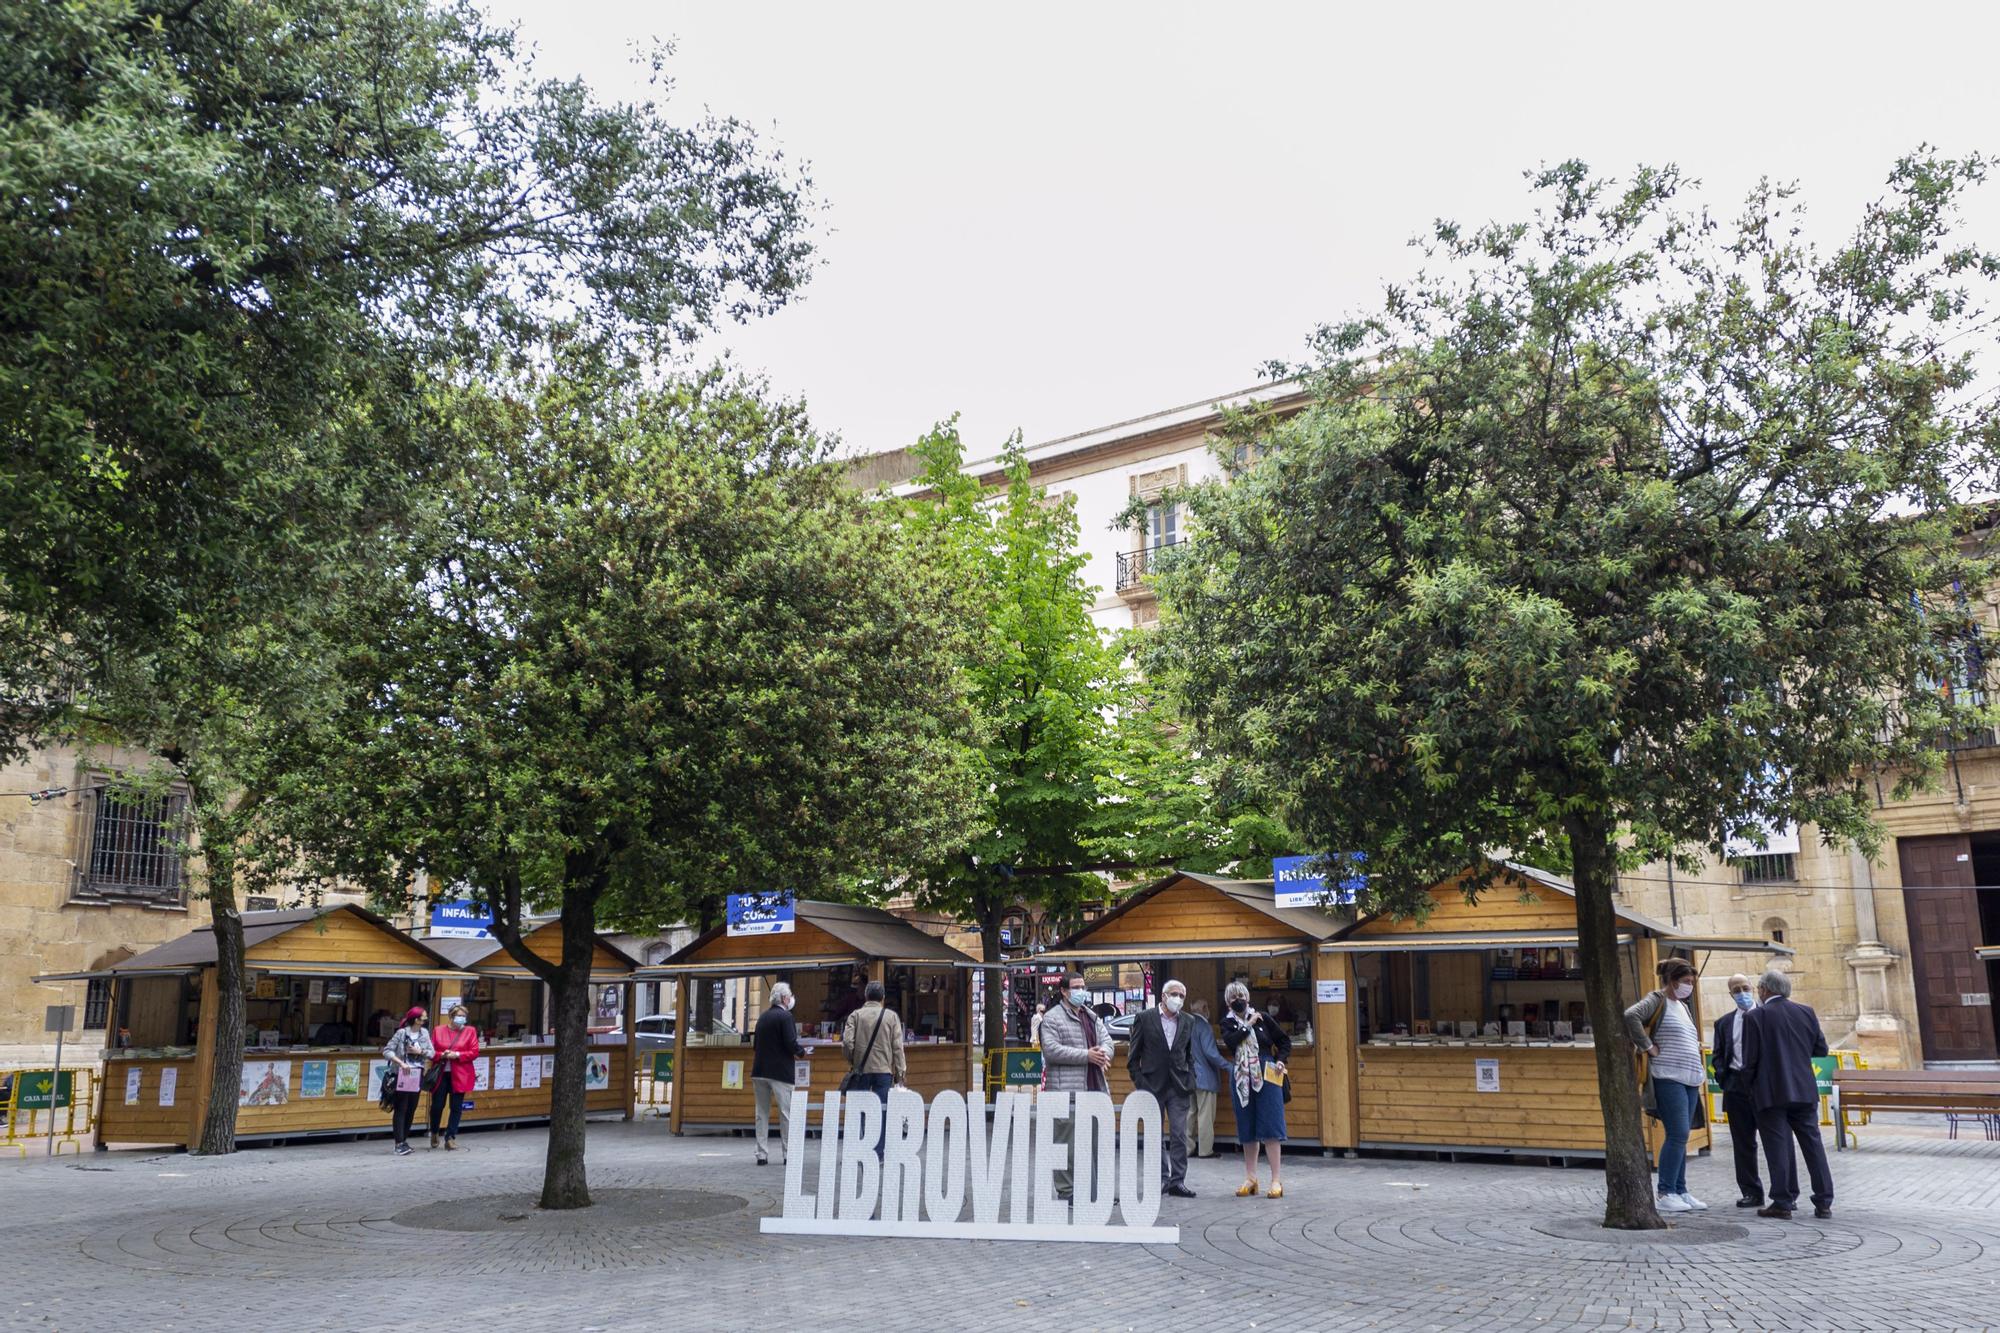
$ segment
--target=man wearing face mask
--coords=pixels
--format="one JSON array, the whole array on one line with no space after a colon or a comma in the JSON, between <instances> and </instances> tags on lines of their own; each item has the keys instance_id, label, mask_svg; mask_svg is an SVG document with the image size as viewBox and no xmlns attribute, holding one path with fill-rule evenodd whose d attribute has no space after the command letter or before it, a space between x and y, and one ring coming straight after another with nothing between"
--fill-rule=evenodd
<instances>
[{"instance_id":1,"label":"man wearing face mask","mask_svg":"<svg viewBox=\"0 0 2000 1333\"><path fill-rule=\"evenodd\" d=\"M1060 1092L1108 1092L1108 1068L1113 1055L1113 1042L1107 1024L1090 1008L1090 995L1083 975L1071 972L1067 977L1062 1001L1044 1015L1040 1031L1040 1044L1043 1056L1043 1088ZM1067 1165L1054 1171L1054 1188L1059 1199L1071 1199L1074 1175ZM1056 1121L1053 1139L1067 1149L1072 1140L1074 1117Z\"/></svg>"},{"instance_id":2,"label":"man wearing face mask","mask_svg":"<svg viewBox=\"0 0 2000 1333\"><path fill-rule=\"evenodd\" d=\"M1712 1042L1712 1067L1715 1083L1723 1089L1723 1106L1729 1126L1736 1178L1739 1188L1738 1208L1763 1208L1764 1194L1758 1166L1758 1135L1753 1090L1745 1070L1743 1040L1750 1012L1757 1006L1752 981L1746 974L1734 974L1728 982L1732 1005L1716 1022Z\"/></svg>"},{"instance_id":3,"label":"man wearing face mask","mask_svg":"<svg viewBox=\"0 0 2000 1333\"><path fill-rule=\"evenodd\" d=\"M753 1037L752 1080L755 1104L755 1164L768 1164L766 1145L772 1104L776 1105L780 1122L779 1146L782 1162L789 1136L789 1107L796 1077L796 1061L806 1057L792 1012L796 1000L790 984L781 981L772 986L769 1006L759 1018Z\"/></svg>"},{"instance_id":4,"label":"man wearing face mask","mask_svg":"<svg viewBox=\"0 0 2000 1333\"><path fill-rule=\"evenodd\" d=\"M1648 1058L1643 1089L1644 1110L1660 1120L1664 1137L1658 1159L1657 1209L1666 1214L1699 1210L1708 1206L1688 1193L1686 1182L1687 1141L1692 1127L1702 1124L1706 1076L1701 1057L1698 1029L1686 1002L1692 996L1696 973L1691 964L1680 958L1665 959L1658 967L1661 985L1624 1013L1629 1038Z\"/></svg>"},{"instance_id":5,"label":"man wearing face mask","mask_svg":"<svg viewBox=\"0 0 2000 1333\"><path fill-rule=\"evenodd\" d=\"M1142 1012L1132 1024L1127 1066L1135 1088L1152 1093L1161 1105L1165 1133L1161 1162L1164 1194L1190 1199L1196 1195L1185 1183L1187 1152L1187 1122L1194 1083L1192 1056L1194 1020L1183 1014L1187 988L1177 980L1169 980L1162 988L1160 1005Z\"/></svg>"}]
</instances>

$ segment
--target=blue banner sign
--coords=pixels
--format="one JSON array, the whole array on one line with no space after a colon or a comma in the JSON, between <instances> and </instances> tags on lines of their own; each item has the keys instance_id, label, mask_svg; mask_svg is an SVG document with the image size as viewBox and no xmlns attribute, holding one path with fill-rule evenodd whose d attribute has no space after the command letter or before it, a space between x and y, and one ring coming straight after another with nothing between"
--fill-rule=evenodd
<instances>
[{"instance_id":1,"label":"blue banner sign","mask_svg":"<svg viewBox=\"0 0 2000 1333\"><path fill-rule=\"evenodd\" d=\"M726 910L727 935L732 937L786 933L794 932L795 922L794 895L788 892L728 894Z\"/></svg>"},{"instance_id":2,"label":"blue banner sign","mask_svg":"<svg viewBox=\"0 0 2000 1333\"><path fill-rule=\"evenodd\" d=\"M470 901L443 901L432 904L429 932L432 936L458 938L492 939L493 916L490 909Z\"/></svg>"},{"instance_id":3,"label":"blue banner sign","mask_svg":"<svg viewBox=\"0 0 2000 1333\"><path fill-rule=\"evenodd\" d=\"M1367 880L1362 868L1366 860L1365 853L1342 853L1325 857L1291 856L1272 858L1275 904L1279 908L1316 908L1328 905L1350 905ZM1330 890L1327 878L1329 869L1338 877Z\"/></svg>"}]
</instances>

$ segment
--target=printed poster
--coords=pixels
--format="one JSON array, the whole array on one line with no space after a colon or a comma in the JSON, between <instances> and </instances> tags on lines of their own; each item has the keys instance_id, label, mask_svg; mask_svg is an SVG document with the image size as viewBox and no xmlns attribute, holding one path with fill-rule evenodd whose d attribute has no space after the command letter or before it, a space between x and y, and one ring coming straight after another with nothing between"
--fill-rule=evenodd
<instances>
[{"instance_id":1,"label":"printed poster","mask_svg":"<svg viewBox=\"0 0 2000 1333\"><path fill-rule=\"evenodd\" d=\"M373 1099L379 1096L384 1073L390 1068L389 1061L379 1058L370 1061L368 1067L368 1077L364 1094Z\"/></svg>"},{"instance_id":2,"label":"printed poster","mask_svg":"<svg viewBox=\"0 0 2000 1333\"><path fill-rule=\"evenodd\" d=\"M325 983L323 979L311 979L308 984L307 998L309 1004L319 1004L324 1002Z\"/></svg>"},{"instance_id":3,"label":"printed poster","mask_svg":"<svg viewBox=\"0 0 2000 1333\"><path fill-rule=\"evenodd\" d=\"M1490 1092L1496 1093L1500 1091L1499 1059L1475 1059L1475 1088L1477 1092L1485 1093Z\"/></svg>"},{"instance_id":4,"label":"printed poster","mask_svg":"<svg viewBox=\"0 0 2000 1333\"><path fill-rule=\"evenodd\" d=\"M286 1105L289 1101L288 1085L291 1069L291 1060L246 1059L240 1072L239 1107Z\"/></svg>"},{"instance_id":5,"label":"printed poster","mask_svg":"<svg viewBox=\"0 0 2000 1333\"><path fill-rule=\"evenodd\" d=\"M538 1056L530 1054L521 1057L519 1084L522 1089L538 1089L542 1084L542 1067L541 1060Z\"/></svg>"},{"instance_id":6,"label":"printed poster","mask_svg":"<svg viewBox=\"0 0 2000 1333\"><path fill-rule=\"evenodd\" d=\"M324 1098L327 1094L327 1062L323 1060L304 1061L301 1068L300 1089L299 1095L303 1098Z\"/></svg>"},{"instance_id":7,"label":"printed poster","mask_svg":"<svg viewBox=\"0 0 2000 1333\"><path fill-rule=\"evenodd\" d=\"M333 1096L338 1097L348 1097L359 1096L361 1092L361 1066L359 1061L340 1061L335 1063L333 1073Z\"/></svg>"},{"instance_id":8,"label":"printed poster","mask_svg":"<svg viewBox=\"0 0 2000 1333\"><path fill-rule=\"evenodd\" d=\"M545 1054L540 1057L541 1077L545 1080L551 1079L554 1075L555 1059L553 1054Z\"/></svg>"},{"instance_id":9,"label":"printed poster","mask_svg":"<svg viewBox=\"0 0 2000 1333\"><path fill-rule=\"evenodd\" d=\"M608 1055L589 1051L585 1056L584 1085L586 1091L603 1090L609 1088L610 1076L610 1059ZM740 1073L741 1062L736 1062Z\"/></svg>"},{"instance_id":10,"label":"printed poster","mask_svg":"<svg viewBox=\"0 0 2000 1333\"><path fill-rule=\"evenodd\" d=\"M512 1090L515 1085L515 1058L509 1055L494 1057L493 1061L492 1084L494 1090Z\"/></svg>"},{"instance_id":11,"label":"printed poster","mask_svg":"<svg viewBox=\"0 0 2000 1333\"><path fill-rule=\"evenodd\" d=\"M492 1086L491 1077L492 1057L480 1056L473 1061L475 1073L474 1092L482 1092L489 1090Z\"/></svg>"},{"instance_id":12,"label":"printed poster","mask_svg":"<svg viewBox=\"0 0 2000 1333\"><path fill-rule=\"evenodd\" d=\"M725 1090L741 1090L744 1086L744 1062L740 1060L723 1062L721 1087Z\"/></svg>"},{"instance_id":13,"label":"printed poster","mask_svg":"<svg viewBox=\"0 0 2000 1333\"><path fill-rule=\"evenodd\" d=\"M158 1104L162 1107L171 1107L175 1105L178 1069L174 1067L168 1067L161 1070Z\"/></svg>"},{"instance_id":14,"label":"printed poster","mask_svg":"<svg viewBox=\"0 0 2000 1333\"><path fill-rule=\"evenodd\" d=\"M140 1098L140 1090L142 1070L140 1066L135 1065L127 1068L124 1095L124 1105L138 1105Z\"/></svg>"},{"instance_id":15,"label":"printed poster","mask_svg":"<svg viewBox=\"0 0 2000 1333\"><path fill-rule=\"evenodd\" d=\"M811 1061L807 1059L799 1059L794 1062L795 1066L794 1088L809 1088L811 1081Z\"/></svg>"}]
</instances>

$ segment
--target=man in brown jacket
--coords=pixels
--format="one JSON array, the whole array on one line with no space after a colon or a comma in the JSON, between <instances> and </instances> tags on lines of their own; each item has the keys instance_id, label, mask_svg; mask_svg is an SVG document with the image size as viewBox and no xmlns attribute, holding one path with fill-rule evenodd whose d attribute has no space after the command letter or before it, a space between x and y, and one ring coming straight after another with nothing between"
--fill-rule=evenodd
<instances>
[{"instance_id":1,"label":"man in brown jacket","mask_svg":"<svg viewBox=\"0 0 2000 1333\"><path fill-rule=\"evenodd\" d=\"M880 981L867 982L863 1006L848 1016L843 1027L842 1043L850 1073L856 1076L848 1091L871 1091L886 1105L890 1089L906 1082L906 1066L902 1027L898 1014L885 1008L885 988ZM879 1127L874 1145L879 1158L883 1153L884 1145ZM886 1117L878 1117L877 1126L885 1125Z\"/></svg>"}]
</instances>

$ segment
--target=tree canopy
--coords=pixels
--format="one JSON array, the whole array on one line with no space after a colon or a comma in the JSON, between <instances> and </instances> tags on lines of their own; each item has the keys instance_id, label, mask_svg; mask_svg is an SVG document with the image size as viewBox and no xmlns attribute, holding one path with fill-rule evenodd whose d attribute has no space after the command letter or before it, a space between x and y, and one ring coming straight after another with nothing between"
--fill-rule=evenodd
<instances>
[{"instance_id":1,"label":"tree canopy","mask_svg":"<svg viewBox=\"0 0 2000 1333\"><path fill-rule=\"evenodd\" d=\"M1789 190L1762 186L1730 227L1679 202L1688 184L1675 169L1643 170L1621 186L1570 162L1533 176L1539 206L1529 220L1470 228L1442 222L1426 247L1433 269L1390 292L1381 313L1321 329L1306 377L1315 401L1288 421L1246 423L1264 460L1232 488L1197 494L1198 540L1162 579L1165 610L1152 661L1207 744L1250 765L1312 850L1368 852L1373 905L1409 911L1423 890L1495 851L1568 841L1606 1112L1611 1225L1655 1225L1619 1012L1609 894L1620 848L1695 849L1794 820L1873 848L1873 773L1889 767L1911 782L1935 768L1938 741L1965 721L1938 687L1956 674L1972 626L1964 596L1989 574L1966 498L1991 489L1997 437L1991 398L1972 393L1984 326L1978 291L2000 265L1954 232L1957 205L1986 165L1920 156L1901 162L1847 244L1823 254L1804 241Z\"/></svg>"}]
</instances>

